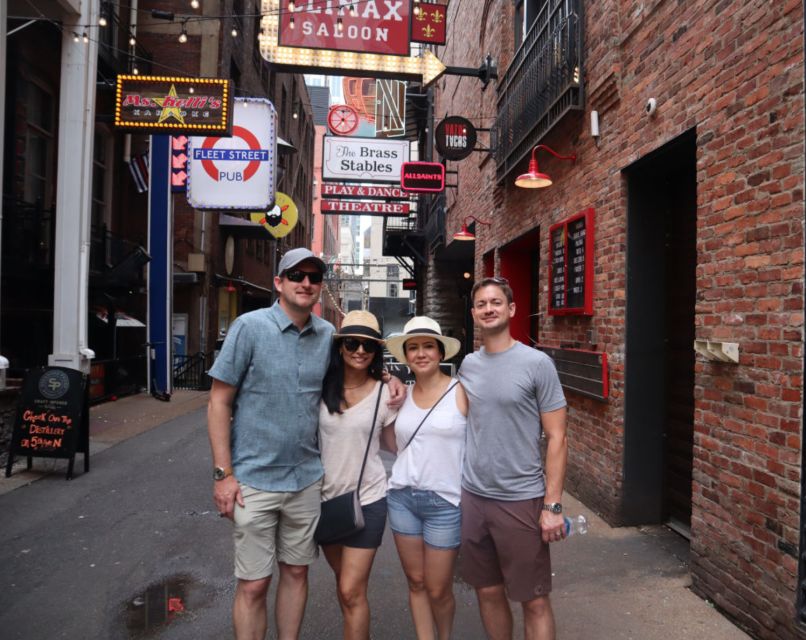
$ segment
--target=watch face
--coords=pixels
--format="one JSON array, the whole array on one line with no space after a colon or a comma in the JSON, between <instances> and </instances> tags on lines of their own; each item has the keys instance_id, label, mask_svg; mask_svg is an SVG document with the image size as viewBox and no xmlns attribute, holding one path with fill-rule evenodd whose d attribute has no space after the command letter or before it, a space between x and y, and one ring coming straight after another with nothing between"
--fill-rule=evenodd
<instances>
[{"instance_id":1,"label":"watch face","mask_svg":"<svg viewBox=\"0 0 806 640\"><path fill-rule=\"evenodd\" d=\"M217 480L221 480L225 478L225 470L222 468L216 467L214 470L214 479Z\"/></svg>"},{"instance_id":2,"label":"watch face","mask_svg":"<svg viewBox=\"0 0 806 640\"><path fill-rule=\"evenodd\" d=\"M544 509L557 514L562 513L562 505L559 503L550 503L545 505L544 504Z\"/></svg>"}]
</instances>

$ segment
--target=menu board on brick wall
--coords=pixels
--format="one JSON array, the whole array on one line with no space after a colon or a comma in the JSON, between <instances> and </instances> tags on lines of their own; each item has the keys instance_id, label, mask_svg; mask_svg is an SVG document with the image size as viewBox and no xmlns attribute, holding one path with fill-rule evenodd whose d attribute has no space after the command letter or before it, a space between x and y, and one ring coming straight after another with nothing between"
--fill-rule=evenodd
<instances>
[{"instance_id":1,"label":"menu board on brick wall","mask_svg":"<svg viewBox=\"0 0 806 640\"><path fill-rule=\"evenodd\" d=\"M549 315L593 315L593 262L594 212L591 208L550 227L549 290Z\"/></svg>"}]
</instances>

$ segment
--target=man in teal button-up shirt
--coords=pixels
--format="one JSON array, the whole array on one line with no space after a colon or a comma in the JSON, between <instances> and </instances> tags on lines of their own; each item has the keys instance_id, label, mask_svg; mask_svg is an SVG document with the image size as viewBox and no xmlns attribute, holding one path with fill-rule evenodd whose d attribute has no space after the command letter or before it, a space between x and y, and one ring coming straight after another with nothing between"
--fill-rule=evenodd
<instances>
[{"instance_id":1,"label":"man in teal button-up shirt","mask_svg":"<svg viewBox=\"0 0 806 640\"><path fill-rule=\"evenodd\" d=\"M264 638L267 627L267 594L275 557L279 568L276 614L279 639L286 640L298 638L307 596L307 568L317 558L313 535L320 512L320 489L323 472L317 444L319 402L334 326L310 312L320 296L325 264L306 248L289 250L281 260L274 282L279 298L272 307L244 314L232 324L217 360L209 372L213 380L208 410L208 427L214 463L214 499L220 514L234 520L235 574L238 579L232 616L236 639Z\"/></svg>"}]
</instances>

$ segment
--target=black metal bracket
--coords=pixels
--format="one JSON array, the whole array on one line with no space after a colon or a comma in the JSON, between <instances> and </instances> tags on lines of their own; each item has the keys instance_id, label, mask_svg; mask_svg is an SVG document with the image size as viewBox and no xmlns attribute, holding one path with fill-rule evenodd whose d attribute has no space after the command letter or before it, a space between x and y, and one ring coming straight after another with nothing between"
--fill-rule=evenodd
<instances>
[{"instance_id":1,"label":"black metal bracket","mask_svg":"<svg viewBox=\"0 0 806 640\"><path fill-rule=\"evenodd\" d=\"M481 66L477 68L449 66L446 65L445 74L462 76L475 77L480 78L484 89L492 79L498 79L498 73L497 66L493 60L491 54L487 54Z\"/></svg>"}]
</instances>

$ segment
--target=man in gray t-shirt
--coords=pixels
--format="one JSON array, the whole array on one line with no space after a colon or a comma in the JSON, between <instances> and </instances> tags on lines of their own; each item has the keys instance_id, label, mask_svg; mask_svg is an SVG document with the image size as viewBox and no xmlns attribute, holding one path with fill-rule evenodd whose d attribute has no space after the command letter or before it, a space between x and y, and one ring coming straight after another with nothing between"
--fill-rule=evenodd
<instances>
[{"instance_id":1,"label":"man in gray t-shirt","mask_svg":"<svg viewBox=\"0 0 806 640\"><path fill-rule=\"evenodd\" d=\"M547 640L555 639L555 625L549 597L551 589L551 567L548 543L565 537L561 500L567 458L565 398L553 363L548 356L511 338L510 321L516 312L511 289L504 278L485 278L472 287L473 320L481 332L483 347L465 359L458 374L469 400L467 443L463 474L462 511L463 578L476 589L483 624L490 638L511 638L513 622L507 597L522 604L526 637ZM543 432L548 442L545 461L541 458L540 439Z\"/></svg>"}]
</instances>

